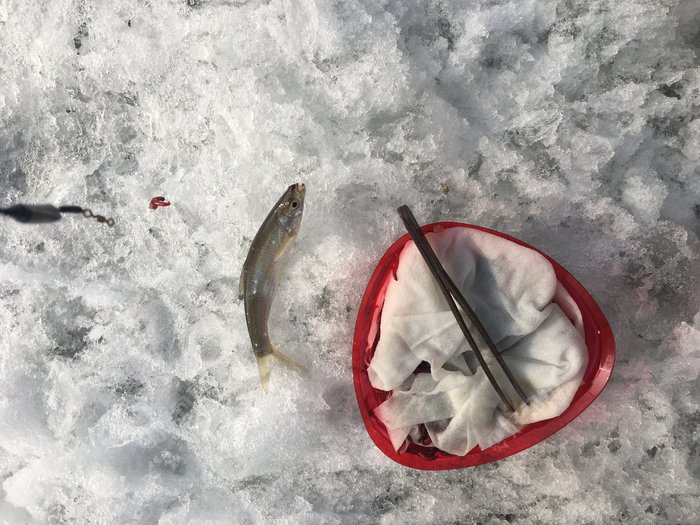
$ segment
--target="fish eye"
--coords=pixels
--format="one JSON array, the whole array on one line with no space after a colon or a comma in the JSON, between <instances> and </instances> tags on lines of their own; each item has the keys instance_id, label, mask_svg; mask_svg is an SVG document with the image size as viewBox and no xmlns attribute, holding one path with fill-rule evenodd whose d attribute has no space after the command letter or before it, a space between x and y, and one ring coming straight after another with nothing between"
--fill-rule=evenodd
<instances>
[{"instance_id":1,"label":"fish eye","mask_svg":"<svg viewBox=\"0 0 700 525\"><path fill-rule=\"evenodd\" d=\"M290 204L291 208L294 210L298 208L300 203L299 202L297 199L293 199Z\"/></svg>"}]
</instances>

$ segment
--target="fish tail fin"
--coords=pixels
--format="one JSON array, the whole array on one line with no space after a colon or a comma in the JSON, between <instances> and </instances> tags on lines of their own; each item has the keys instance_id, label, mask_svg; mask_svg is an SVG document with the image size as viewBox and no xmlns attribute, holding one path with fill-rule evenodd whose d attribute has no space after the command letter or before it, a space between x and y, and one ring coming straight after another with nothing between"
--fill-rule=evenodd
<instances>
[{"instance_id":1,"label":"fish tail fin","mask_svg":"<svg viewBox=\"0 0 700 525\"><path fill-rule=\"evenodd\" d=\"M268 394L269 388L270 364L274 359L292 370L300 372L306 372L306 367L277 350L273 347L271 347L271 352L263 356L256 357L258 366L261 383L264 391Z\"/></svg>"}]
</instances>

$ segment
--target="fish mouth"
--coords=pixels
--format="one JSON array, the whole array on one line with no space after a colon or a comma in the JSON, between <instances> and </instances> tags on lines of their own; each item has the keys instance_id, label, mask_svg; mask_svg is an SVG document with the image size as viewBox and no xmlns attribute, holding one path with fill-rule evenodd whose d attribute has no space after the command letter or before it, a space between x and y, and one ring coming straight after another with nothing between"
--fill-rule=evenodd
<instances>
[{"instance_id":1,"label":"fish mouth","mask_svg":"<svg viewBox=\"0 0 700 525\"><path fill-rule=\"evenodd\" d=\"M290 190L304 198L305 192L305 184L303 183L296 183L296 184L291 185Z\"/></svg>"}]
</instances>

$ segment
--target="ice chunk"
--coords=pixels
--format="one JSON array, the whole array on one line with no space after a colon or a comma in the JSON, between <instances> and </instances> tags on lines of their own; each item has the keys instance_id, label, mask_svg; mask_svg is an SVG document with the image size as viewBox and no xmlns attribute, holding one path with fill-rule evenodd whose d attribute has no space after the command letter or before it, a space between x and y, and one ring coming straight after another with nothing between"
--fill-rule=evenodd
<instances>
[{"instance_id":1,"label":"ice chunk","mask_svg":"<svg viewBox=\"0 0 700 525\"><path fill-rule=\"evenodd\" d=\"M639 175L635 175L628 178L625 183L622 194L622 201L641 222L649 223L658 219L662 204L668 193L664 185L655 178L650 176L643 178Z\"/></svg>"}]
</instances>

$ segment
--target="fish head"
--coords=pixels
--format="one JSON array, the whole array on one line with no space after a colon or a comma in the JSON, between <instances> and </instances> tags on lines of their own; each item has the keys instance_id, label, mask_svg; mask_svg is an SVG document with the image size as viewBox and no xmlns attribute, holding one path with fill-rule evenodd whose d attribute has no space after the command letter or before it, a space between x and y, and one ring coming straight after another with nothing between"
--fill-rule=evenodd
<instances>
[{"instance_id":1,"label":"fish head","mask_svg":"<svg viewBox=\"0 0 700 525\"><path fill-rule=\"evenodd\" d=\"M278 202L276 211L279 223L289 231L290 235L294 236L298 233L300 226L304 208L305 186L302 182L290 185Z\"/></svg>"}]
</instances>

